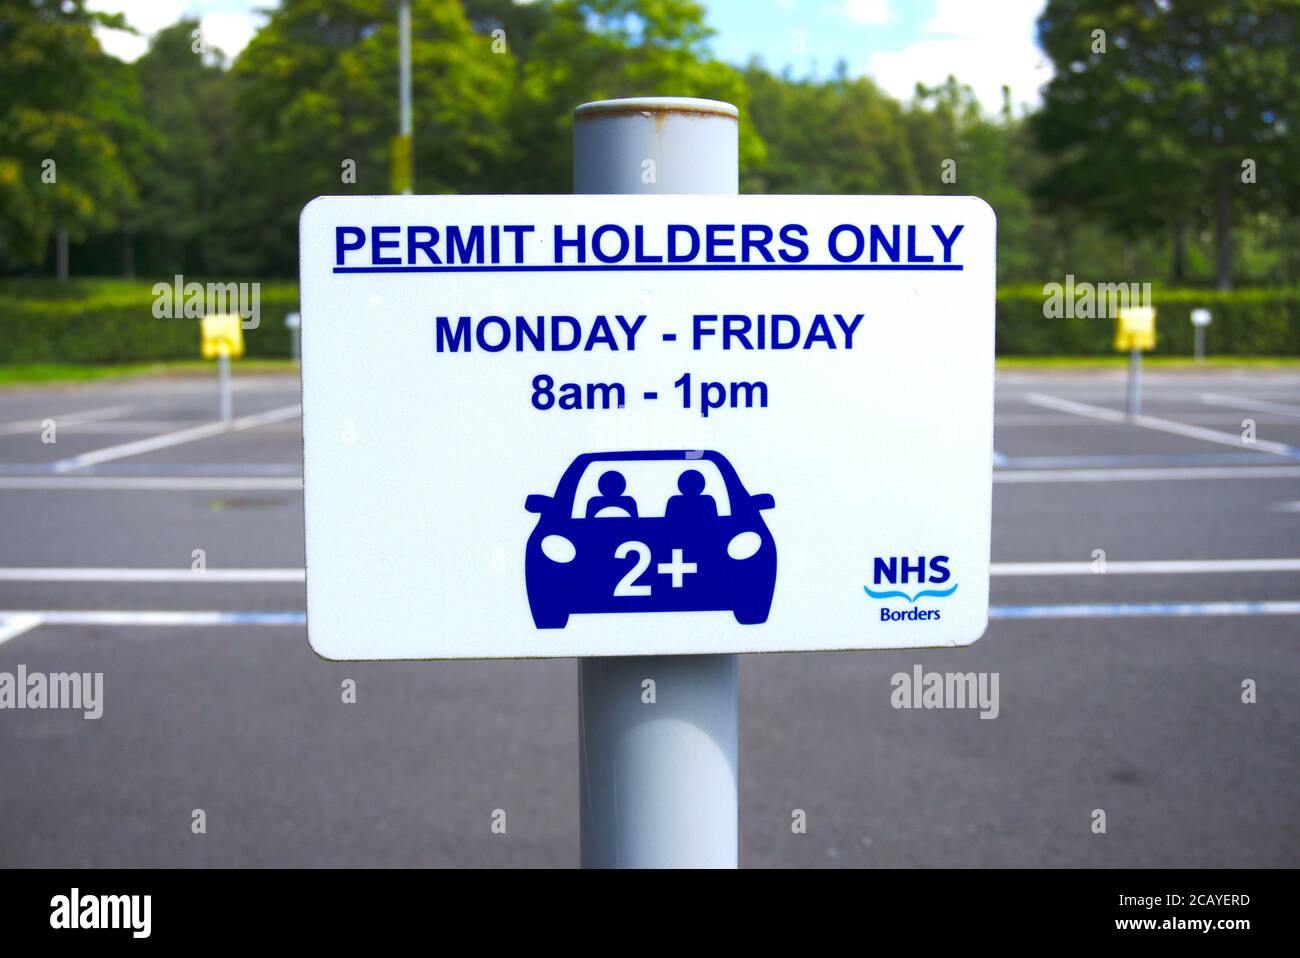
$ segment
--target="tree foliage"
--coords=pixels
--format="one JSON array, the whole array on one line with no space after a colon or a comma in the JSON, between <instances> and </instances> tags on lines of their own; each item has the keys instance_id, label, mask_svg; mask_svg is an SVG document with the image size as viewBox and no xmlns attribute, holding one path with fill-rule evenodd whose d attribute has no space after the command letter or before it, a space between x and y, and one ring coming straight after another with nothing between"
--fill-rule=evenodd
<instances>
[{"instance_id":1,"label":"tree foliage","mask_svg":"<svg viewBox=\"0 0 1300 958\"><path fill-rule=\"evenodd\" d=\"M298 213L313 195L389 192L391 143L397 133L398 51L394 6L384 0L285 0L238 58L232 70L234 115L231 173L240 186L236 225L259 239L242 268L250 272L260 265L282 275L296 270ZM493 54L489 40L472 32L458 0L412 0L413 127L416 131L414 165L422 193L473 192L472 183L490 189L498 183L510 136L505 116L514 77L508 54ZM355 181L345 174L354 167Z\"/></svg>"},{"instance_id":2,"label":"tree foliage","mask_svg":"<svg viewBox=\"0 0 1300 958\"><path fill-rule=\"evenodd\" d=\"M114 228L121 213L134 201L137 181L128 165L142 137L138 93L127 66L103 53L91 30L95 24L122 26L121 18L86 11L84 1L6 0L0 18L0 183L0 262L22 267L41 262L54 229L63 228L74 240Z\"/></svg>"},{"instance_id":3,"label":"tree foliage","mask_svg":"<svg viewBox=\"0 0 1300 958\"><path fill-rule=\"evenodd\" d=\"M841 65L826 76L795 78L753 62L741 69L716 60L703 5L696 0L412 0L415 182L418 193L552 193L570 190L572 109L584 101L621 96L672 95L722 99L740 106L743 192L973 194L984 197L999 214L999 280L1040 282L1066 274L1116 279L1245 280L1291 282L1300 263L1300 129L1294 114L1300 98L1300 0L1048 0L1039 25L1042 46L1057 68L1039 110L1026 117L1001 104L980 104L958 76L901 102ZM92 28L122 20L86 11L85 0L0 0L0 274L49 271L56 228L72 236L74 272L288 276L296 273L298 212L314 195L388 193L398 121L397 23L394 0L281 0L245 50L232 60L195 42L198 23L187 18L155 35L145 56L128 65L102 53ZM54 183L41 181L47 158L58 166ZM1255 183L1242 182L1245 160L1254 163ZM1105 29L1104 53L1095 48L1096 29Z\"/></svg>"},{"instance_id":4,"label":"tree foliage","mask_svg":"<svg viewBox=\"0 0 1300 958\"><path fill-rule=\"evenodd\" d=\"M1295 215L1300 194L1300 124L1296 123L1300 94L1300 0L1050 0L1039 22L1041 44L1057 69L1033 123L1039 145L1055 162L1037 184L1037 196L1064 215L1092 215L1126 237L1209 222L1214 225L1216 281L1225 289L1232 280L1234 225L1253 214ZM1253 162L1253 180L1245 173Z\"/></svg>"}]
</instances>

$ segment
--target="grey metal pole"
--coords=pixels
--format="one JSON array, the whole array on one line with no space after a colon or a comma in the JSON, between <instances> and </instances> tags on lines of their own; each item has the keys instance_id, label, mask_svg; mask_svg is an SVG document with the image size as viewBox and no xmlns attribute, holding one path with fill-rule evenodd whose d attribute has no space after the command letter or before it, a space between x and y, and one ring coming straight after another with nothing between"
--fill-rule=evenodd
<instances>
[{"instance_id":1,"label":"grey metal pole","mask_svg":"<svg viewBox=\"0 0 1300 958\"><path fill-rule=\"evenodd\" d=\"M584 867L736 867L738 860L738 734L737 655L714 655L587 658L579 660L581 862ZM728 103L680 98L639 98L588 103L576 109L574 132L574 193L738 194L738 110Z\"/></svg>"},{"instance_id":2,"label":"grey metal pole","mask_svg":"<svg viewBox=\"0 0 1300 958\"><path fill-rule=\"evenodd\" d=\"M399 11L399 62L400 134L409 140L413 132L412 120L411 89L410 10L409 0L401 0ZM403 191L404 196L412 193L412 184L408 183Z\"/></svg>"},{"instance_id":3,"label":"grey metal pole","mask_svg":"<svg viewBox=\"0 0 1300 958\"><path fill-rule=\"evenodd\" d=\"M1130 418L1135 418L1140 414L1141 402L1141 350L1134 348L1130 350L1129 366L1127 413Z\"/></svg>"},{"instance_id":4,"label":"grey metal pole","mask_svg":"<svg viewBox=\"0 0 1300 958\"><path fill-rule=\"evenodd\" d=\"M1205 327L1198 325L1194 331L1195 340L1194 351L1194 360L1197 362L1203 362L1205 358Z\"/></svg>"},{"instance_id":5,"label":"grey metal pole","mask_svg":"<svg viewBox=\"0 0 1300 958\"><path fill-rule=\"evenodd\" d=\"M221 421L229 421L232 417L231 375L230 366L230 357L223 353L218 358L219 398L219 417Z\"/></svg>"}]
</instances>

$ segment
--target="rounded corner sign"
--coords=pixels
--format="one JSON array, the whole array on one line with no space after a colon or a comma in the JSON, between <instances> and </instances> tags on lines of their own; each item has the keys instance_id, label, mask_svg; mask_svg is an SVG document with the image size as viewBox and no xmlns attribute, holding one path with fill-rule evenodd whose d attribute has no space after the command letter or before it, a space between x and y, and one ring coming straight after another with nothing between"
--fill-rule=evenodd
<instances>
[{"instance_id":1,"label":"rounded corner sign","mask_svg":"<svg viewBox=\"0 0 1300 958\"><path fill-rule=\"evenodd\" d=\"M314 649L331 660L629 655L925 647L970 644L987 623L991 511L995 221L988 205L968 197L586 196L326 197L311 202L300 223L308 633Z\"/></svg>"}]
</instances>

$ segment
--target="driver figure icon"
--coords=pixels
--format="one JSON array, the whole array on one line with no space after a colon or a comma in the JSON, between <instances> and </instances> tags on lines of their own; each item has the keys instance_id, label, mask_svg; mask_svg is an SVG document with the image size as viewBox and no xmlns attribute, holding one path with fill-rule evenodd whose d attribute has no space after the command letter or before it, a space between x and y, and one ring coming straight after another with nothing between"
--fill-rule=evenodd
<instances>
[{"instance_id":1,"label":"driver figure icon","mask_svg":"<svg viewBox=\"0 0 1300 958\"><path fill-rule=\"evenodd\" d=\"M623 495L626 484L626 480L620 472L611 469L602 473L597 483L600 495L591 497L586 506L586 518L637 518L637 508L635 500L630 496Z\"/></svg>"},{"instance_id":2,"label":"driver figure icon","mask_svg":"<svg viewBox=\"0 0 1300 958\"><path fill-rule=\"evenodd\" d=\"M553 495L529 495L524 508L540 516L526 546L525 567L526 587L533 620L538 629L564 628L571 614L731 611L740 624L759 624L767 621L775 587L777 560L774 540L760 513L775 506L772 495L747 493L730 462L716 451L656 450L582 454L565 471Z\"/></svg>"}]
</instances>

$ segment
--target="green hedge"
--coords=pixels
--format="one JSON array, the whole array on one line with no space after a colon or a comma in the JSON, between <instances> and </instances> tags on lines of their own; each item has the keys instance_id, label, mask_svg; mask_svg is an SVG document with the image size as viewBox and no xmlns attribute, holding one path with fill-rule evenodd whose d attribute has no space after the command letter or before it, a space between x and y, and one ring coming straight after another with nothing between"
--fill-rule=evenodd
<instances>
[{"instance_id":1,"label":"green hedge","mask_svg":"<svg viewBox=\"0 0 1300 958\"><path fill-rule=\"evenodd\" d=\"M1190 312L1199 306L1211 310L1213 322L1207 330L1206 349L1208 355L1271 356L1300 355L1300 288L1249 290L1226 292L1154 287L1150 295L1157 312L1157 355L1191 355L1194 350L1194 328L1190 322ZM1113 353L1114 318L1048 318L1044 314L1045 297L1042 285L1007 287L998 290L996 352L1003 356L1098 355Z\"/></svg>"},{"instance_id":2,"label":"green hedge","mask_svg":"<svg viewBox=\"0 0 1300 958\"><path fill-rule=\"evenodd\" d=\"M197 319L160 319L153 316L152 281L76 280L61 285L45 280L11 280L0 283L0 363L94 363L197 358L200 351ZM1193 350L1193 329L1188 319L1192 308L1208 307L1214 315L1206 343L1209 355L1273 356L1300 355L1300 289L1273 289L1232 292L1154 288L1152 297L1158 312L1158 355L1190 355ZM997 300L997 352L1002 356L1101 355L1112 353L1114 319L1047 318L1042 285L1001 288ZM255 357L288 357L291 337L283 324L284 315L298 309L297 287L293 282L275 281L260 284L260 327L245 331L247 355Z\"/></svg>"},{"instance_id":3,"label":"green hedge","mask_svg":"<svg viewBox=\"0 0 1300 958\"><path fill-rule=\"evenodd\" d=\"M74 280L62 285L44 281L18 280L0 283L0 363L101 363L200 358L199 320L194 318L155 318L152 281ZM298 309L297 284L277 281L259 283L259 326L244 331L246 355L252 357L288 357L291 347L290 333L283 325L285 315Z\"/></svg>"}]
</instances>

